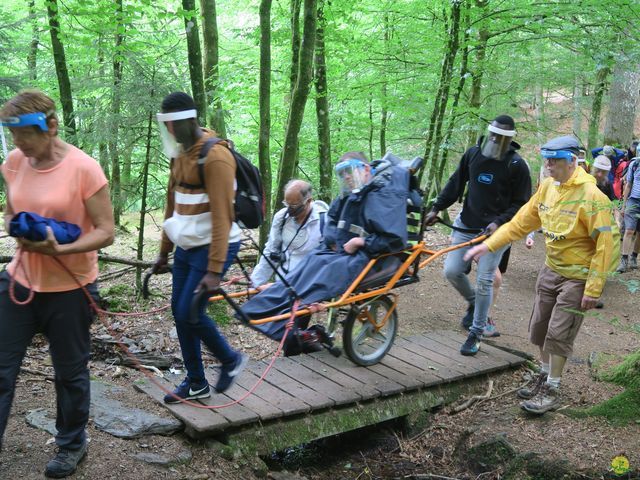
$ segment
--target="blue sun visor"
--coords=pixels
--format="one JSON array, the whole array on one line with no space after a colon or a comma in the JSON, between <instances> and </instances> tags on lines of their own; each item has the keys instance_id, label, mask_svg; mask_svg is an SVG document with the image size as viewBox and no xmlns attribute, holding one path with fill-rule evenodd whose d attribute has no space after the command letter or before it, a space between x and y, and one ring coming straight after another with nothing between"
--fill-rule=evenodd
<instances>
[{"instance_id":1,"label":"blue sun visor","mask_svg":"<svg viewBox=\"0 0 640 480\"><path fill-rule=\"evenodd\" d=\"M541 149L541 157L549 159L563 159L569 161L573 160L574 155L571 151L567 150L553 150Z\"/></svg>"},{"instance_id":2,"label":"blue sun visor","mask_svg":"<svg viewBox=\"0 0 640 480\"><path fill-rule=\"evenodd\" d=\"M0 125L4 127L15 128L19 127L36 126L42 131L48 131L45 113L39 112L31 113L8 117L0 118Z\"/></svg>"}]
</instances>

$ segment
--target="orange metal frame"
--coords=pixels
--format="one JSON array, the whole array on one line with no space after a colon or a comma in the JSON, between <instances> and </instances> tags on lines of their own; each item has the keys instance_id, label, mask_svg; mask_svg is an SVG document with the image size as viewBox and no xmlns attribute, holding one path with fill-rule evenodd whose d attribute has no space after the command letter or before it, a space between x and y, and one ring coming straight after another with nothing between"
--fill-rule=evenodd
<instances>
[{"instance_id":1,"label":"orange metal frame","mask_svg":"<svg viewBox=\"0 0 640 480\"><path fill-rule=\"evenodd\" d=\"M395 286L399 279L406 274L417 259L424 253L429 257L417 263L418 271L446 253L482 242L487 237L483 235L464 243L450 246L440 250L433 250L426 248L425 243L421 242L401 252L385 254L370 260L366 266L340 298L333 301L320 304L324 309L337 308L366 300L371 298L389 293ZM379 259L402 252L409 254L398 270L384 285L374 289L359 293L354 293L360 284ZM291 314L287 313L262 319L251 320L251 324L258 325L291 318ZM239 298L259 293L258 289L250 289L244 291L229 293L229 298ZM313 313L307 308L301 308L294 313L296 317ZM217 295L210 298L210 302L220 301L225 298L221 295ZM389 317L389 311L381 326L375 326L380 329ZM418 272L410 271L412 275Z\"/></svg>"}]
</instances>

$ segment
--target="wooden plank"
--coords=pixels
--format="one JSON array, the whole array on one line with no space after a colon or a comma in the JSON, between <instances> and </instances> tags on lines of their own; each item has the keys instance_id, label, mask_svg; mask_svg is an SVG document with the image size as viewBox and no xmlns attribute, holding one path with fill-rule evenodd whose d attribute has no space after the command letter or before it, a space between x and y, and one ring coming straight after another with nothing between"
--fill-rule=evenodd
<instances>
[{"instance_id":1,"label":"wooden plank","mask_svg":"<svg viewBox=\"0 0 640 480\"><path fill-rule=\"evenodd\" d=\"M397 346L387 354L405 362L410 365L415 365L415 368L420 371L431 372L441 378L443 382L448 382L457 380L464 378L464 374L452 369L446 365L444 365L432 358L425 358L423 362L421 357L405 349L401 346ZM437 368L437 370L430 370L429 366ZM398 343L402 343L401 338ZM422 362L422 366L418 364Z\"/></svg>"},{"instance_id":2,"label":"wooden plank","mask_svg":"<svg viewBox=\"0 0 640 480\"><path fill-rule=\"evenodd\" d=\"M393 364L398 360L385 356L380 363L367 367L370 370L393 380L405 387L404 392L417 389L425 386L425 380L413 375L408 374L406 370L399 372L385 363L385 362ZM440 379L434 375L433 378L433 382L436 383L440 382Z\"/></svg>"},{"instance_id":3,"label":"wooden plank","mask_svg":"<svg viewBox=\"0 0 640 480\"><path fill-rule=\"evenodd\" d=\"M345 388L357 391L363 401L377 397L380 393L376 388L355 378L348 376L328 364L320 362L319 360L311 355L301 355L295 358L300 364L329 379Z\"/></svg>"},{"instance_id":4,"label":"wooden plank","mask_svg":"<svg viewBox=\"0 0 640 480\"><path fill-rule=\"evenodd\" d=\"M379 391L381 396L385 396L395 394L404 391L405 387L393 380L377 373L368 368L356 365L343 355L343 356L336 358L332 356L327 352L320 352L311 354L321 362L331 366L346 375L366 383L371 386L375 387Z\"/></svg>"},{"instance_id":5,"label":"wooden plank","mask_svg":"<svg viewBox=\"0 0 640 480\"><path fill-rule=\"evenodd\" d=\"M240 405L252 411L258 415L261 421L269 420L282 417L285 413L281 409L257 395L255 391L241 401ZM244 387L241 380L247 381L247 377L251 373L244 371L237 380L225 393L226 395L235 400L239 399L246 395L255 382L249 382L252 384L247 388Z\"/></svg>"},{"instance_id":6,"label":"wooden plank","mask_svg":"<svg viewBox=\"0 0 640 480\"><path fill-rule=\"evenodd\" d=\"M324 394L334 401L335 406L358 402L363 398L355 389L342 386L303 365L291 358L283 358L278 360L278 366L279 370L308 387Z\"/></svg>"},{"instance_id":7,"label":"wooden plank","mask_svg":"<svg viewBox=\"0 0 640 480\"><path fill-rule=\"evenodd\" d=\"M413 378L419 385L413 385L414 388L419 388L434 385L441 383L443 380L436 370L431 369L427 367L423 368L416 366L414 361L407 362L406 358L398 358L405 356L400 346L394 344L390 351L384 357L379 364L388 368L395 372L388 377L400 382L405 380L405 377ZM398 376L403 374L403 377Z\"/></svg>"},{"instance_id":8,"label":"wooden plank","mask_svg":"<svg viewBox=\"0 0 640 480\"><path fill-rule=\"evenodd\" d=\"M477 355L473 357L467 357L463 355L458 351L452 349L448 350L447 347L425 337L413 337L406 339L405 348L419 355L427 356L429 358L434 358L444 365L447 365L453 369L462 373L467 377L475 375L480 375L485 372L494 370L500 366L505 366L501 361L497 363L490 357ZM429 351L430 355L425 354Z\"/></svg>"},{"instance_id":9,"label":"wooden plank","mask_svg":"<svg viewBox=\"0 0 640 480\"><path fill-rule=\"evenodd\" d=\"M434 335L429 334L425 335L418 335L406 338L411 343L417 344L426 349L436 352L443 357L448 359L448 362L456 368L464 370L469 375L480 374L500 368L504 366L504 362L498 360L486 354L480 355L480 353L473 357L461 355L457 346L453 341L443 337L437 337ZM439 338L440 342L435 339Z\"/></svg>"},{"instance_id":10,"label":"wooden plank","mask_svg":"<svg viewBox=\"0 0 640 480\"><path fill-rule=\"evenodd\" d=\"M485 342L481 345L481 350L488 354L502 359L509 363L510 366L518 366L524 363L524 359L520 357L499 349L490 345ZM461 335L451 331L444 330L437 332L444 336L453 339L459 340L460 338L461 344L466 339Z\"/></svg>"},{"instance_id":11,"label":"wooden plank","mask_svg":"<svg viewBox=\"0 0 640 480\"><path fill-rule=\"evenodd\" d=\"M317 410L333 406L336 403L326 395L320 392L314 390L287 375L285 372L293 373L291 369L277 360L266 378L271 385L300 399L310 406L312 410Z\"/></svg>"},{"instance_id":12,"label":"wooden plank","mask_svg":"<svg viewBox=\"0 0 640 480\"><path fill-rule=\"evenodd\" d=\"M461 364L456 360L442 354L437 347L435 348L428 348L418 343L405 338L402 339L401 346L407 350L423 358L428 362L434 360L454 371L461 373L465 377L479 374L481 369L479 368L478 364L474 365L469 363Z\"/></svg>"},{"instance_id":13,"label":"wooden plank","mask_svg":"<svg viewBox=\"0 0 640 480\"><path fill-rule=\"evenodd\" d=\"M271 404L282 412L282 416L288 415L292 415L309 412L311 407L301 400L273 386L265 379L257 388L252 395L264 403ZM256 383L262 373L259 375L249 369L245 369L236 382L247 390L252 388Z\"/></svg>"},{"instance_id":14,"label":"wooden plank","mask_svg":"<svg viewBox=\"0 0 640 480\"><path fill-rule=\"evenodd\" d=\"M207 432L221 430L228 427L230 424L227 418L215 411L199 409L182 403L174 404L165 404L163 400L165 392L147 379L135 383L134 387L140 391L145 393L165 407L176 417L185 423L186 428L188 432L198 432L201 434ZM176 387L172 382L157 378L158 382L166 388L171 390Z\"/></svg>"},{"instance_id":15,"label":"wooden plank","mask_svg":"<svg viewBox=\"0 0 640 480\"><path fill-rule=\"evenodd\" d=\"M460 342L440 334L440 332L433 332L423 336L416 336L416 342L421 342L427 345L433 344L435 349L439 347L443 355L449 356L456 359L461 363L473 364L482 370L479 374L493 371L506 367L505 362L500 359L490 355L481 349L475 356L462 356L459 351Z\"/></svg>"}]
</instances>

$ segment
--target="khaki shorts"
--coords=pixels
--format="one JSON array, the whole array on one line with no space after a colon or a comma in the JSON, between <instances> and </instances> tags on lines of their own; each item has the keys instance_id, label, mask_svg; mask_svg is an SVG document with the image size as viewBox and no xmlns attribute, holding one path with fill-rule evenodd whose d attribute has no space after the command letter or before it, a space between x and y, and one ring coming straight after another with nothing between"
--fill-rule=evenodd
<instances>
[{"instance_id":1,"label":"khaki shorts","mask_svg":"<svg viewBox=\"0 0 640 480\"><path fill-rule=\"evenodd\" d=\"M535 345L542 347L546 353L568 357L572 354L574 342L583 320L584 316L580 309L585 286L585 280L568 279L557 274L545 265L539 272L536 285L536 297L534 307L529 326L530 341Z\"/></svg>"}]
</instances>

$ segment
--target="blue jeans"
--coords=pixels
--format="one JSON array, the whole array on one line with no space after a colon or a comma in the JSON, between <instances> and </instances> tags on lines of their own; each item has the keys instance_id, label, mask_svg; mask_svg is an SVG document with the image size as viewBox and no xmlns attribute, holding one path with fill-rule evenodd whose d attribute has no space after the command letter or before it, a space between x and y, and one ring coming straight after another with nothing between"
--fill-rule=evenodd
<instances>
[{"instance_id":1,"label":"blue jeans","mask_svg":"<svg viewBox=\"0 0 640 480\"><path fill-rule=\"evenodd\" d=\"M198 323L190 323L191 305L195 290L207 271L209 248L209 244L187 250L177 247L175 252L173 268L173 279L171 305L188 380L199 385L205 381L205 377L201 354L201 341L223 365L230 365L234 363L238 355L230 346L224 337L219 331L214 321L206 315L206 308L209 302L203 302L198 311ZM227 257L222 274L223 275L232 263L240 247L240 242L229 243Z\"/></svg>"},{"instance_id":2,"label":"blue jeans","mask_svg":"<svg viewBox=\"0 0 640 480\"><path fill-rule=\"evenodd\" d=\"M463 257L470 247L465 247L448 253L444 265L444 275L470 305L475 304L473 323L470 331L479 335L483 333L487 319L487 315L492 303L494 275L504 252L508 248L508 244L495 252L486 254L480 258L477 265L476 280L476 289L473 288L468 278L468 272L471 266L471 261L464 261ZM476 234L458 232L454 230L452 237L452 246L466 242L474 238ZM453 225L462 228L469 228L461 222L458 216Z\"/></svg>"}]
</instances>

